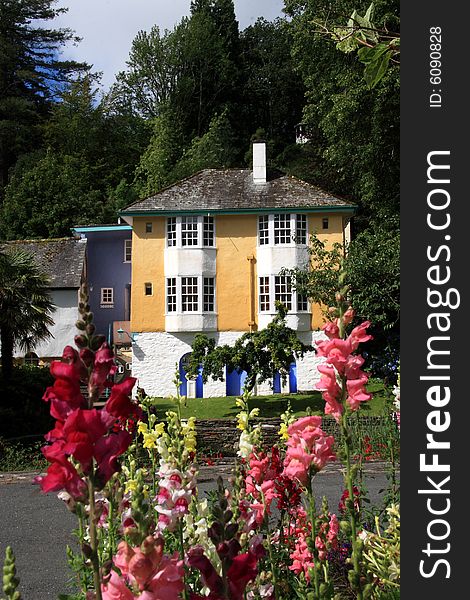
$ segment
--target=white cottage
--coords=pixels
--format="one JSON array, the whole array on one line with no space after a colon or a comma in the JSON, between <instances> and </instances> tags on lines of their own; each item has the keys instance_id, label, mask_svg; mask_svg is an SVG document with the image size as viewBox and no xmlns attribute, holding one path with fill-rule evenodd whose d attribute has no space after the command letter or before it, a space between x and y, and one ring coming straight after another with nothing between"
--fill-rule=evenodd
<instances>
[{"instance_id":1,"label":"white cottage","mask_svg":"<svg viewBox=\"0 0 470 600\"><path fill-rule=\"evenodd\" d=\"M15 359L23 359L29 362L42 364L62 356L63 349L67 345L73 345L74 336L79 332L75 326L78 316L79 288L86 279L86 241L74 238L61 238L63 239L23 240L9 242L4 246L17 247L30 253L34 258L38 266L50 279L50 293L52 301L56 308L52 316L54 323L50 329L52 336L35 347L25 356L25 352L16 347L14 354Z\"/></svg>"}]
</instances>

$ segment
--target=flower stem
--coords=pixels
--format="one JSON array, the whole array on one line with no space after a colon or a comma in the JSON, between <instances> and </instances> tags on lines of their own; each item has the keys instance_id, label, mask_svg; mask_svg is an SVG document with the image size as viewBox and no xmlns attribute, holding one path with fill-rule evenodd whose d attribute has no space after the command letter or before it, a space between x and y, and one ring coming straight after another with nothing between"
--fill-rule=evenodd
<instances>
[{"instance_id":1,"label":"flower stem","mask_svg":"<svg viewBox=\"0 0 470 600\"><path fill-rule=\"evenodd\" d=\"M314 581L315 599L317 600L321 600L320 595L320 584L318 575L319 559L315 544L316 538L316 520L315 498L312 489L311 480L308 491L309 512L311 524L312 551L313 563Z\"/></svg>"},{"instance_id":2,"label":"flower stem","mask_svg":"<svg viewBox=\"0 0 470 600\"><path fill-rule=\"evenodd\" d=\"M93 571L93 578L95 590L95 600L102 600L101 587L100 569L98 553L97 532L95 518L95 500L94 487L90 477L88 480L89 506L89 522L90 544L92 552L91 555L91 560Z\"/></svg>"},{"instance_id":3,"label":"flower stem","mask_svg":"<svg viewBox=\"0 0 470 600\"><path fill-rule=\"evenodd\" d=\"M184 563L185 559L185 555L184 540L183 531L184 525L182 519L180 519L179 524L178 531L179 535L180 553L181 559ZM186 572L186 568L185 568L183 577L184 585L184 589L182 593L182 597L184 600L188 600L188 596Z\"/></svg>"},{"instance_id":4,"label":"flower stem","mask_svg":"<svg viewBox=\"0 0 470 600\"><path fill-rule=\"evenodd\" d=\"M355 586L356 596L358 600L363 600L362 588L360 579L361 573L360 561L361 557L360 549L357 542L357 514L355 509L354 490L354 486L351 461L351 438L349 429L347 423L347 417L345 412L341 419L341 432L344 440L344 444L346 467L345 484L349 495L348 500L351 531L352 555L353 568L355 576Z\"/></svg>"}]
</instances>

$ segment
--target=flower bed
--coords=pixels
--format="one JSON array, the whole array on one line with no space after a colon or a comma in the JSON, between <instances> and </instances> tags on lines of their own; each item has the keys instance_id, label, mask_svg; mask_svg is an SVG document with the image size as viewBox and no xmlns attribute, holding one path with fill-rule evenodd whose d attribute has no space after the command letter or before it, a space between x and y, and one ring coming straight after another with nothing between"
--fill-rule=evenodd
<instances>
[{"instance_id":1,"label":"flower bed","mask_svg":"<svg viewBox=\"0 0 470 600\"><path fill-rule=\"evenodd\" d=\"M368 376L361 368L364 361L356 349L370 338L367 321L346 334L353 315L340 293L334 320L323 328L329 340L317 343L317 353L325 359L319 370L322 375L319 385L330 420L313 415L297 418L287 409L279 422L259 423L258 408L251 408L249 393L239 399L237 463L228 485L219 478L216 491L203 498L198 493L198 435L203 438L194 418L182 419L181 408L185 398L175 397L176 411L169 411L161 423L151 409L152 399L142 397L137 404L130 398L135 379L114 385L109 381L115 370L113 355L102 337L95 334L86 294L82 289L78 327L83 333L75 338L77 349L66 347L62 359L51 364L54 383L44 394L56 423L47 436L43 454L50 464L46 474L36 479L44 492L57 492L78 519L79 554L68 551L69 563L75 574L77 593L69 600L203 600L287 600L293 598L319 600L342 597L369 598L391 597L399 588L399 519L397 482L391 482L388 508L375 516L365 509L360 473L362 460L373 445L365 447L360 433L359 456L354 441L354 415L371 397L366 391ZM315 477L329 462L339 459L345 467L344 492L339 510L333 513L325 501L318 507L314 499ZM4 583L8 599L19 600L13 555L9 549L6 561ZM98 411L93 405L108 385L112 390L104 407ZM326 427L333 419L335 424L335 436Z\"/></svg>"}]
</instances>

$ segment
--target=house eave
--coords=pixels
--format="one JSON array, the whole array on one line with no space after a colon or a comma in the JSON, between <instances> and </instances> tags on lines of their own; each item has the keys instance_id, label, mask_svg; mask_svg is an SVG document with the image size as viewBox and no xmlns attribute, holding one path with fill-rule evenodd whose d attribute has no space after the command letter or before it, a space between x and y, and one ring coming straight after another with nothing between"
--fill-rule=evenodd
<instances>
[{"instance_id":1,"label":"house eave","mask_svg":"<svg viewBox=\"0 0 470 600\"><path fill-rule=\"evenodd\" d=\"M354 215L357 210L357 206L353 205L321 205L323 206L305 207L268 207L248 209L249 208L239 209L203 209L181 210L151 210L122 212L118 215L124 218L133 217L175 216L194 215L223 215L246 214L286 213L321 213L330 212L343 213L349 215Z\"/></svg>"}]
</instances>

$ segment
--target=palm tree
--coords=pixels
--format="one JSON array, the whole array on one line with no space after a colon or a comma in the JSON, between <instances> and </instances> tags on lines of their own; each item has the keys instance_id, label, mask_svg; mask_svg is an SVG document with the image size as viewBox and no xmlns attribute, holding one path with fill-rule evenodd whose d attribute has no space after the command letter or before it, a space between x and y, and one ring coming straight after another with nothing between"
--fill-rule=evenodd
<instances>
[{"instance_id":1,"label":"palm tree","mask_svg":"<svg viewBox=\"0 0 470 600\"><path fill-rule=\"evenodd\" d=\"M0 249L0 331L2 374L5 380L10 379L13 367L13 356L15 345L26 351L30 351L35 345L51 336L49 326L53 324L51 315L55 308L48 291L49 279L38 267L32 255L24 250L18 249Z\"/></svg>"}]
</instances>

